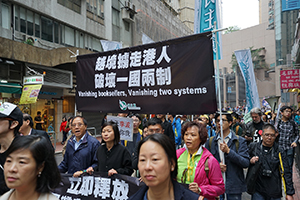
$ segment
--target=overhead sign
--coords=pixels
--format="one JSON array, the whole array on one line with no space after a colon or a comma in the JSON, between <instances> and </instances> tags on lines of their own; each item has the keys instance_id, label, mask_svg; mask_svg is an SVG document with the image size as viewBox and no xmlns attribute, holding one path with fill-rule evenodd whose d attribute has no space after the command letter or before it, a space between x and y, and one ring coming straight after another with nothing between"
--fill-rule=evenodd
<instances>
[{"instance_id":1,"label":"overhead sign","mask_svg":"<svg viewBox=\"0 0 300 200\"><path fill-rule=\"evenodd\" d=\"M159 114L157 113L190 114L212 113L216 111L217 106L216 101L213 59L212 46L209 33L204 33L172 40L148 44L130 48L79 56L77 57L76 78L77 82L76 95L76 104L79 111L100 111L108 113L130 112Z\"/></svg>"},{"instance_id":2,"label":"overhead sign","mask_svg":"<svg viewBox=\"0 0 300 200\"><path fill-rule=\"evenodd\" d=\"M40 84L44 84L44 79L43 75L39 75L41 76L25 76L23 79L23 84L26 85Z\"/></svg>"},{"instance_id":3,"label":"overhead sign","mask_svg":"<svg viewBox=\"0 0 300 200\"><path fill-rule=\"evenodd\" d=\"M122 140L133 141L133 120L132 118L128 118L122 117L112 116L108 115L107 117L107 121L114 121L118 126L120 134L120 139Z\"/></svg>"},{"instance_id":4,"label":"overhead sign","mask_svg":"<svg viewBox=\"0 0 300 200\"><path fill-rule=\"evenodd\" d=\"M281 89L285 89L300 88L300 73L299 69L292 69L290 70L281 70L280 73L280 83Z\"/></svg>"},{"instance_id":5,"label":"overhead sign","mask_svg":"<svg viewBox=\"0 0 300 200\"><path fill-rule=\"evenodd\" d=\"M300 1L298 0L282 0L282 11L285 11L296 10L300 9Z\"/></svg>"}]
</instances>

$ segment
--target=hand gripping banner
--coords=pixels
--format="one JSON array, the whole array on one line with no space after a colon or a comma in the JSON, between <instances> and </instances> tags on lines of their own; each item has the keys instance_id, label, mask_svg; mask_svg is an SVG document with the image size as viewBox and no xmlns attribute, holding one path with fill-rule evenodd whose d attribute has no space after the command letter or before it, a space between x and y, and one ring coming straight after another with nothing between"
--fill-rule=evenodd
<instances>
[{"instance_id":1,"label":"hand gripping banner","mask_svg":"<svg viewBox=\"0 0 300 200\"><path fill-rule=\"evenodd\" d=\"M77 86L76 91L76 102L78 111L95 111L109 113L131 112L140 113L150 113L191 114L212 113L216 111L216 100L214 74L213 57L211 38L211 33L204 33L195 35L133 47L99 53L77 56L76 79Z\"/></svg>"}]
</instances>

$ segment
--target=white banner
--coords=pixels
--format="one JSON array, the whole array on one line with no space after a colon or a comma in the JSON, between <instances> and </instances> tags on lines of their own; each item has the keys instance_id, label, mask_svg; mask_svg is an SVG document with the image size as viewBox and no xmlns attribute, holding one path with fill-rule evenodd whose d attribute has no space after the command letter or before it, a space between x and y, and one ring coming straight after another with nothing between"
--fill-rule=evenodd
<instances>
[{"instance_id":1,"label":"white banner","mask_svg":"<svg viewBox=\"0 0 300 200\"><path fill-rule=\"evenodd\" d=\"M122 44L119 42L114 41L100 40L103 50L104 51L108 51L120 49L122 48Z\"/></svg>"},{"instance_id":2,"label":"white banner","mask_svg":"<svg viewBox=\"0 0 300 200\"><path fill-rule=\"evenodd\" d=\"M142 33L142 44L154 43L152 42L154 42L149 36L144 33Z\"/></svg>"},{"instance_id":3,"label":"white banner","mask_svg":"<svg viewBox=\"0 0 300 200\"><path fill-rule=\"evenodd\" d=\"M132 118L128 118L122 117L112 116L108 115L107 117L107 121L113 121L118 124L118 126L120 134L120 139L122 140L133 141L133 120Z\"/></svg>"},{"instance_id":4,"label":"white banner","mask_svg":"<svg viewBox=\"0 0 300 200\"><path fill-rule=\"evenodd\" d=\"M258 92L255 77L250 49L245 49L247 50L241 50L235 51L236 58L238 63L245 82L246 92L247 109L249 112L252 108L256 107L260 108L260 104Z\"/></svg>"}]
</instances>

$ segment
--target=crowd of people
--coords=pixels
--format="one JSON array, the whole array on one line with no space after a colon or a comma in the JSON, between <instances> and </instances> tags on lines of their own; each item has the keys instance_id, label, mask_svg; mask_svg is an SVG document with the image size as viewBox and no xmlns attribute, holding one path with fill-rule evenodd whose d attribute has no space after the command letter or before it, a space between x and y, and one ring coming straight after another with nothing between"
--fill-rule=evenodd
<instances>
[{"instance_id":1,"label":"crowd of people","mask_svg":"<svg viewBox=\"0 0 300 200\"><path fill-rule=\"evenodd\" d=\"M104 121L101 129L102 139L101 143L87 131L87 121L81 116L75 116L68 119L64 117L60 128L64 133L64 149L62 162L57 165L54 156L54 150L46 132L33 129L33 121L30 115L22 113L16 105L9 103L2 103L0 111L0 200L34 197L29 199L57 199L49 192L60 183L60 173L66 173L76 177L82 176L96 172L105 172L109 176L116 174L135 176L146 184L129 199L225 199L242 199L242 193L247 191L251 195L253 200L279 200L282 196L282 179L284 184L284 193L288 200L292 199L295 192L293 185L292 174L295 148L299 142L299 111L293 116L291 107L283 106L280 110L280 117L276 117L275 113L269 112L264 119L265 112L258 108L253 108L250 112L252 120L248 123L243 122L241 110L230 111L224 110L220 113L196 115L188 119L187 115L170 115L158 114L149 119L143 118L138 114L120 114L118 116L132 118L133 122L133 141L121 141L118 125L112 121ZM248 169L246 177L243 169Z\"/></svg>"}]
</instances>

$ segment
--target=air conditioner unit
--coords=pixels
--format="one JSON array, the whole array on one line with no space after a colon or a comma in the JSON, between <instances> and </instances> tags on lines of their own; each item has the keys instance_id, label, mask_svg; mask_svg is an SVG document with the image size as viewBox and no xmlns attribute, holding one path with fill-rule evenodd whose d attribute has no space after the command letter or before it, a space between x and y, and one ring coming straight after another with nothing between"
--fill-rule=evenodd
<instances>
[{"instance_id":1,"label":"air conditioner unit","mask_svg":"<svg viewBox=\"0 0 300 200\"><path fill-rule=\"evenodd\" d=\"M125 1L125 5L126 6L122 7L121 11L122 19L130 23L133 23L134 21L134 15L138 13L135 10L135 5L129 2Z\"/></svg>"},{"instance_id":2,"label":"air conditioner unit","mask_svg":"<svg viewBox=\"0 0 300 200\"><path fill-rule=\"evenodd\" d=\"M24 42L28 44L30 44L36 46L38 41L38 38L34 37L35 36L25 35L25 39Z\"/></svg>"}]
</instances>

